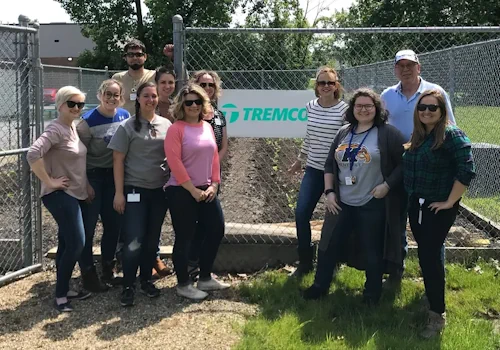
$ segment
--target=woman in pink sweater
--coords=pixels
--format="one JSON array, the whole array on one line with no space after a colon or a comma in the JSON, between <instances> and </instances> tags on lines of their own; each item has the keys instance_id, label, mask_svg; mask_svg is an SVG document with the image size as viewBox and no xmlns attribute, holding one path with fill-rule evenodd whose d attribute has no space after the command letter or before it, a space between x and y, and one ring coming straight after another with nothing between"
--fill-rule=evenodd
<instances>
[{"instance_id":1,"label":"woman in pink sweater","mask_svg":"<svg viewBox=\"0 0 500 350\"><path fill-rule=\"evenodd\" d=\"M212 126L203 120L203 114L208 112L210 108L210 101L204 90L198 85L191 84L181 89L174 102L173 114L176 121L168 130L165 140L165 152L171 173L166 189L175 236L175 241L173 251L173 261L178 281L177 293L181 296L191 299L199 300L203 299L208 295L206 291L226 289L230 286L217 280L211 276L212 268L221 240L224 235L224 221L222 209L217 195L217 191L220 181L220 166L217 146ZM197 229L197 225L202 226L206 236L200 259L200 276L196 288L192 285L188 272L188 255L191 242Z\"/></svg>"}]
</instances>

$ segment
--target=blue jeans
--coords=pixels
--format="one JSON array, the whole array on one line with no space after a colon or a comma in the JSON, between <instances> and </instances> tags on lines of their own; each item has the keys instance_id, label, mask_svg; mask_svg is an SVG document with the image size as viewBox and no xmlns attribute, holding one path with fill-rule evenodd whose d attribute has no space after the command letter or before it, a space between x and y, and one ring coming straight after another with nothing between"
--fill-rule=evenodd
<instances>
[{"instance_id":1,"label":"blue jeans","mask_svg":"<svg viewBox=\"0 0 500 350\"><path fill-rule=\"evenodd\" d=\"M199 254L200 280L206 279L210 278L213 266L220 244L225 232L223 212L218 198L217 197L211 202L197 202L187 190L180 186L168 186L166 190L169 201L171 203L170 212L175 235L175 241L173 251L173 261L179 285L183 286L190 282L190 278L188 272L188 259L190 252L191 245L197 231L203 235L202 248ZM206 186L198 188L205 190Z\"/></svg>"},{"instance_id":2,"label":"blue jeans","mask_svg":"<svg viewBox=\"0 0 500 350\"><path fill-rule=\"evenodd\" d=\"M311 245L311 230L310 221L315 208L324 191L324 171L315 169L307 166L300 187L295 214L296 226L298 242L298 250L307 250Z\"/></svg>"},{"instance_id":3,"label":"blue jeans","mask_svg":"<svg viewBox=\"0 0 500 350\"><path fill-rule=\"evenodd\" d=\"M46 195L42 197L42 202L54 218L58 226L58 245L56 259L57 278L56 285L56 298L61 298L66 297L69 290L69 285L74 267L80 256L85 244L85 234L81 210L79 204L79 200L67 194L66 192L59 190Z\"/></svg>"},{"instance_id":4,"label":"blue jeans","mask_svg":"<svg viewBox=\"0 0 500 350\"><path fill-rule=\"evenodd\" d=\"M115 187L112 168L107 169L101 168L94 168L87 171L88 180L95 192L95 198L91 203L81 202L81 207L85 231L86 241L79 263L81 270L85 271L93 267L94 263L92 250L95 231L96 226L99 215L100 215L103 227L103 234L101 242L101 256L103 262L109 262L114 259L116 248L121 226L120 223L121 219L119 214L113 208L113 203L115 192Z\"/></svg>"},{"instance_id":5,"label":"blue jeans","mask_svg":"<svg viewBox=\"0 0 500 350\"><path fill-rule=\"evenodd\" d=\"M123 287L133 287L135 283L138 267L140 267L140 276L141 284L151 280L152 270L156 257L156 252L161 232L162 225L168 208L168 203L162 188L150 189L129 186L125 186L124 191L126 202L122 230L124 243L123 250ZM140 195L140 202L128 202L127 195L133 192Z\"/></svg>"},{"instance_id":6,"label":"blue jeans","mask_svg":"<svg viewBox=\"0 0 500 350\"><path fill-rule=\"evenodd\" d=\"M323 291L327 291L329 289L335 267L338 264L342 249L344 249L350 233L355 229L360 239L359 247L362 251L365 260L366 272L366 279L364 292L364 296L376 301L380 298L382 285L383 267L383 253L385 230L385 199L377 199L373 198L369 202L362 206L357 207L348 205L341 202L340 205L342 209L338 215L337 222L334 228L327 246L326 251L318 251L318 261L314 285Z\"/></svg>"}]
</instances>

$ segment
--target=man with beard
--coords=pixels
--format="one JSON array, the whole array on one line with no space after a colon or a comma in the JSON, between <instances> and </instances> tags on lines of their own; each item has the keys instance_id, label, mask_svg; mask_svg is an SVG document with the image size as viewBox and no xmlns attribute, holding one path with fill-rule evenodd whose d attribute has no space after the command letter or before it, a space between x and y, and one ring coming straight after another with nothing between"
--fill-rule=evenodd
<instances>
[{"instance_id":1,"label":"man with beard","mask_svg":"<svg viewBox=\"0 0 500 350\"><path fill-rule=\"evenodd\" d=\"M135 101L137 97L136 92L138 87L144 83L149 82L154 82L155 70L149 70L144 68L144 65L147 59L146 49L144 44L140 41L136 39L133 39L125 45L123 57L129 68L127 71L121 72L114 74L112 78L122 83L123 87L125 102L124 107L131 115L135 115Z\"/></svg>"}]
</instances>

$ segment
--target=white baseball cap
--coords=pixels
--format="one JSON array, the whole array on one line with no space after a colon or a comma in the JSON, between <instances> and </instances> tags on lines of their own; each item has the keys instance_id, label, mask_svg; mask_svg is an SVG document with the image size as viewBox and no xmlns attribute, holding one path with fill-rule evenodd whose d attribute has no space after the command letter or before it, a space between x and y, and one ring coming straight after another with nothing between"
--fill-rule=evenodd
<instances>
[{"instance_id":1,"label":"white baseball cap","mask_svg":"<svg viewBox=\"0 0 500 350\"><path fill-rule=\"evenodd\" d=\"M394 63L395 64L399 61L404 59L418 63L419 63L418 57L417 57L416 53L412 50L401 50L396 53Z\"/></svg>"}]
</instances>

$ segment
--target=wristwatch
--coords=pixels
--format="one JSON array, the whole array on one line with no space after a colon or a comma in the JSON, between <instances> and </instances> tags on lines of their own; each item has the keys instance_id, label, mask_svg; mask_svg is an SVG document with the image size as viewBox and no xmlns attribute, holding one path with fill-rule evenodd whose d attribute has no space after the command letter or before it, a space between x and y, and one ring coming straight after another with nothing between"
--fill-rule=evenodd
<instances>
[{"instance_id":1,"label":"wristwatch","mask_svg":"<svg viewBox=\"0 0 500 350\"><path fill-rule=\"evenodd\" d=\"M336 191L333 189L326 189L324 192L324 193L326 197L329 193L333 193Z\"/></svg>"}]
</instances>

